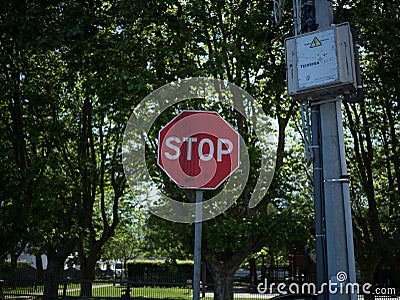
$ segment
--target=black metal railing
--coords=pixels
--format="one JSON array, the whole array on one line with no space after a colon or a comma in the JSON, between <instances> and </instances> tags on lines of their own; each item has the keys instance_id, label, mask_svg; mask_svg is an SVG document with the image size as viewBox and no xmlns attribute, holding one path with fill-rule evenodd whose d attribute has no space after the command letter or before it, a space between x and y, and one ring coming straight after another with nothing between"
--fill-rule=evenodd
<instances>
[{"instance_id":1,"label":"black metal railing","mask_svg":"<svg viewBox=\"0 0 400 300\"><path fill-rule=\"evenodd\" d=\"M58 283L58 299L133 299L137 300L164 299L187 300L192 299L192 285L191 278L175 276L168 278L167 276L154 278L141 276L128 281L122 280L97 280L93 281L75 280L66 279ZM44 284L34 280L4 280L0 286L0 299L43 299L44 293ZM273 291L260 289L258 285L241 284L234 287L234 300L263 299L268 299L278 294L276 290ZM359 300L366 299L382 299L389 300L394 299L399 300L398 295L398 288L395 294L359 295ZM213 283L201 284L202 290L201 296L206 300L210 300L214 299L214 287ZM379 291L383 291L385 287L381 287ZM386 288L385 291L392 291ZM286 283L289 287L290 282Z\"/></svg>"}]
</instances>

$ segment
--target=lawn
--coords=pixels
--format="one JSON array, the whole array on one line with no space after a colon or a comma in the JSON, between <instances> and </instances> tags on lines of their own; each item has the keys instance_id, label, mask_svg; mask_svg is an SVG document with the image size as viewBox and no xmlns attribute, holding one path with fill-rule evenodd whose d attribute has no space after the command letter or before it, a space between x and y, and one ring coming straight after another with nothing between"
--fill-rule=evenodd
<instances>
[{"instance_id":1,"label":"lawn","mask_svg":"<svg viewBox=\"0 0 400 300\"><path fill-rule=\"evenodd\" d=\"M130 289L130 294L131 298L142 298L157 299L186 300L192 300L192 291L186 288L172 287L171 288L165 287L134 287ZM120 297L125 289L125 286L110 286L106 287L98 287L93 289L93 296L103 296L107 295L109 297ZM255 295L250 298L244 298L238 297L237 293L234 298L236 300L245 300L266 299L270 298L266 295ZM200 299L207 300L213 300L213 297L208 296Z\"/></svg>"},{"instance_id":2,"label":"lawn","mask_svg":"<svg viewBox=\"0 0 400 300\"><path fill-rule=\"evenodd\" d=\"M164 287L134 287L130 288L130 298L135 298L140 297L140 298L163 299L186 300L192 299L192 293L187 289L175 287L168 288ZM125 294L126 286L115 285L109 284L111 285L93 285L92 294L93 297L120 297L124 292ZM80 296L80 289L72 289L68 287L66 295L69 296Z\"/></svg>"},{"instance_id":3,"label":"lawn","mask_svg":"<svg viewBox=\"0 0 400 300\"><path fill-rule=\"evenodd\" d=\"M192 291L186 288L178 287L155 287L145 286L143 287L130 287L130 294L131 298L167 299L176 300L192 300ZM126 286L107 282L94 282L92 288L92 297L113 298L120 298L122 294L124 294L126 290ZM43 285L34 286L27 287L7 288L3 290L5 295L41 295L43 292ZM69 284L65 287L62 283L59 287L59 295L61 296L65 292L67 296L77 297L80 296L80 284ZM252 295L247 298L245 298L248 294L243 297L238 298L240 294L235 294L234 300L244 300L267 299L267 295ZM213 300L213 296L209 296L200 299L209 300Z\"/></svg>"}]
</instances>

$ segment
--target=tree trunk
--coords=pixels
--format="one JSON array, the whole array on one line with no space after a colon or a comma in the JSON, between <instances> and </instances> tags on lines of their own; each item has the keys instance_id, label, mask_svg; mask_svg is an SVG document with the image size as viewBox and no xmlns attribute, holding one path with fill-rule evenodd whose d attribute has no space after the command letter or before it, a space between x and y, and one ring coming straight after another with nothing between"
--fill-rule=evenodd
<instances>
[{"instance_id":1,"label":"tree trunk","mask_svg":"<svg viewBox=\"0 0 400 300\"><path fill-rule=\"evenodd\" d=\"M61 280L63 279L62 274L64 263L66 257L57 254L53 256L49 256L49 260L47 269L45 277L44 290L44 299L58 299L58 286Z\"/></svg>"},{"instance_id":2,"label":"tree trunk","mask_svg":"<svg viewBox=\"0 0 400 300\"><path fill-rule=\"evenodd\" d=\"M10 263L10 267L13 273L14 272L17 270L18 264L17 264L19 256L20 256L20 254L13 251L13 252L10 253L10 257L11 259Z\"/></svg>"},{"instance_id":3,"label":"tree trunk","mask_svg":"<svg viewBox=\"0 0 400 300\"><path fill-rule=\"evenodd\" d=\"M69 239L62 243L62 246L58 249L54 249L54 251L47 254L48 260L48 264L45 277L44 290L44 299L58 299L58 286L61 281L64 280L63 271L64 267L64 263L68 256L73 250L76 244L76 239Z\"/></svg>"},{"instance_id":4,"label":"tree trunk","mask_svg":"<svg viewBox=\"0 0 400 300\"><path fill-rule=\"evenodd\" d=\"M257 276L256 263L256 259L254 257L249 259L250 269L250 284L252 285L256 285L257 281Z\"/></svg>"},{"instance_id":5,"label":"tree trunk","mask_svg":"<svg viewBox=\"0 0 400 300\"><path fill-rule=\"evenodd\" d=\"M43 262L40 254L39 254L35 256L36 262L36 279L39 283L43 283L44 279L44 273L43 266Z\"/></svg>"},{"instance_id":6,"label":"tree trunk","mask_svg":"<svg viewBox=\"0 0 400 300\"><path fill-rule=\"evenodd\" d=\"M239 268L240 264L244 261L249 254L259 251L265 243L265 241L261 235L257 235L246 241L242 248L238 250L235 254L227 256L227 255L224 256L225 260L219 257L204 244L203 243L202 251L203 257L213 277L215 286L214 289L214 300L233 300L233 280L235 271Z\"/></svg>"},{"instance_id":7,"label":"tree trunk","mask_svg":"<svg viewBox=\"0 0 400 300\"><path fill-rule=\"evenodd\" d=\"M229 271L225 269L213 268L212 274L213 274L214 281L215 285L214 290L214 300L232 300L233 298L233 279L235 270L229 270Z\"/></svg>"},{"instance_id":8,"label":"tree trunk","mask_svg":"<svg viewBox=\"0 0 400 300\"><path fill-rule=\"evenodd\" d=\"M400 285L400 280L399 276L400 272L400 266L397 262L397 264L392 264L390 267L390 272L389 274L390 276L388 284L392 287L394 287L398 288Z\"/></svg>"},{"instance_id":9,"label":"tree trunk","mask_svg":"<svg viewBox=\"0 0 400 300\"><path fill-rule=\"evenodd\" d=\"M369 259L362 259L358 258L359 265L362 284L366 283L370 283L370 284L374 283L374 276L376 268L379 263L378 261L374 261ZM363 295L365 300L373 300L375 295L371 294L366 294L364 295ZM372 292L372 290L369 291Z\"/></svg>"},{"instance_id":10,"label":"tree trunk","mask_svg":"<svg viewBox=\"0 0 400 300\"><path fill-rule=\"evenodd\" d=\"M94 279L95 281L95 270L97 259L97 252L96 255L91 255L87 258L83 259L85 263L81 265L82 274L81 291L81 297L91 297L92 295L92 284Z\"/></svg>"}]
</instances>

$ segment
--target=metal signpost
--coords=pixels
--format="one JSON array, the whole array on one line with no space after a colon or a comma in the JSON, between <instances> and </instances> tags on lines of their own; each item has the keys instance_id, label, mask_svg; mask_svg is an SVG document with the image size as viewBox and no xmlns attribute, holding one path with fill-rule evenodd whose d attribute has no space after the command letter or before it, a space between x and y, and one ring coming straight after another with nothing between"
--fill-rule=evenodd
<instances>
[{"instance_id":1,"label":"metal signpost","mask_svg":"<svg viewBox=\"0 0 400 300\"><path fill-rule=\"evenodd\" d=\"M159 131L159 139L157 163L180 188L196 190L196 204L194 254L193 295L193 300L200 300L201 249L203 200L203 190L214 190L239 167L239 135L217 112L203 111L183 111Z\"/></svg>"},{"instance_id":2,"label":"metal signpost","mask_svg":"<svg viewBox=\"0 0 400 300\"><path fill-rule=\"evenodd\" d=\"M346 164L342 122L341 103L339 96L353 93L358 89L360 84L356 75L355 56L351 32L349 24L332 25L332 12L331 1L323 0L306 0L295 6L303 8L303 23L307 25L306 33L286 40L287 75L288 93L302 103L309 103L312 109L311 116L313 161L314 165L314 195L316 223L317 275L317 283L318 287L330 283L337 287L356 283L353 237L348 176ZM325 289L325 293L318 296L327 299L354 299L358 296L354 292L344 289L340 292L335 292Z\"/></svg>"}]
</instances>

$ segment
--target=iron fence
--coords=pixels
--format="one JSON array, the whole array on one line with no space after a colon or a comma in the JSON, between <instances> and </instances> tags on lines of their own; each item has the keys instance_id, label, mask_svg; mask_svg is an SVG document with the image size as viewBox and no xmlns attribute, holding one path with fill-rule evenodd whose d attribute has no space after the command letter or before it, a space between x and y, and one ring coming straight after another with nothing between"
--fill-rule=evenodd
<instances>
[{"instance_id":1,"label":"iron fence","mask_svg":"<svg viewBox=\"0 0 400 300\"><path fill-rule=\"evenodd\" d=\"M167 277L162 278L158 278L142 277L135 280L126 281L120 280L97 280L93 281L73 280L65 280L58 283L58 299L125 299L140 300L163 299L186 300L192 299L192 286L191 279L186 277L172 277L169 281ZM43 299L44 289L44 284L34 280L4 280L1 285L0 294L0 299ZM243 284L234 286L234 299L237 300L269 299L278 294L276 290L264 292L256 285ZM398 296L398 288L395 293L365 296L359 295L358 300L374 299L383 300L400 300ZM214 299L214 285L211 283L201 284L202 291L201 295L203 299L208 300Z\"/></svg>"},{"instance_id":2,"label":"iron fence","mask_svg":"<svg viewBox=\"0 0 400 300\"><path fill-rule=\"evenodd\" d=\"M87 289L82 288L84 283L87 287L88 282L82 281L65 280L59 283L58 288L58 299L126 299L143 300L160 299L191 300L193 291L191 280L186 278L180 281L175 278L171 281L167 281L165 277L159 281L152 281L147 278L143 278L134 281L96 280L88 283L92 286L89 293ZM2 287L4 299L42 299L44 292L44 285L33 280L5 280ZM266 299L271 298L271 295L265 295L258 293L254 287L243 285L234 287L234 299L240 300L243 299ZM214 298L213 291L213 284L202 284L202 295L203 299L210 300Z\"/></svg>"}]
</instances>

